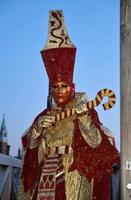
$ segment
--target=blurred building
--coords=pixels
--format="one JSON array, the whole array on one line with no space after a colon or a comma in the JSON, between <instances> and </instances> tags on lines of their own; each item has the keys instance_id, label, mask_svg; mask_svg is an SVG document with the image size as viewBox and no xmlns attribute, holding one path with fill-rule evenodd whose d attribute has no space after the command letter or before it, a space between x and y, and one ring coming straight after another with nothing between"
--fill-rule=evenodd
<instances>
[{"instance_id":1,"label":"blurred building","mask_svg":"<svg viewBox=\"0 0 131 200\"><path fill-rule=\"evenodd\" d=\"M6 128L5 115L4 113L3 116L3 117L0 130L0 153L2 154L9 155L10 147L10 145L8 145L8 133Z\"/></svg>"}]
</instances>

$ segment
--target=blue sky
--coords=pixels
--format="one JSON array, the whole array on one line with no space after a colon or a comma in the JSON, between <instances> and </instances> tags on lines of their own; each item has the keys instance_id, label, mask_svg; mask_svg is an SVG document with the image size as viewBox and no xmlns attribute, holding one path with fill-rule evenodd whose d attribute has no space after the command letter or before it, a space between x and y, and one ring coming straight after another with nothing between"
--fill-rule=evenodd
<instances>
[{"instance_id":1,"label":"blue sky","mask_svg":"<svg viewBox=\"0 0 131 200\"><path fill-rule=\"evenodd\" d=\"M11 154L16 155L21 142L20 141L21 136L23 133L31 124L36 115L46 107L46 101L48 90L48 80L41 57L40 51L44 46L47 39L48 29L48 14L49 10L58 9L63 9L67 30L71 40L77 48L77 53L75 66L74 81L76 84L76 91L85 91L90 99L94 98L96 94L100 89L107 88L112 89L115 93L117 97L117 103L110 111L104 111L101 105L96 109L99 113L100 119L104 125L111 129L116 139L117 147L119 148L120 115L119 102L120 89L119 88L119 0L97 0L93 1L85 0L37 0L39 1L31 0L11 0L0 0L0 22L1 26L0 35L0 45L1 49L0 54L0 118L2 122L2 115L5 113L7 129L8 129L8 139L11 146Z\"/></svg>"}]
</instances>

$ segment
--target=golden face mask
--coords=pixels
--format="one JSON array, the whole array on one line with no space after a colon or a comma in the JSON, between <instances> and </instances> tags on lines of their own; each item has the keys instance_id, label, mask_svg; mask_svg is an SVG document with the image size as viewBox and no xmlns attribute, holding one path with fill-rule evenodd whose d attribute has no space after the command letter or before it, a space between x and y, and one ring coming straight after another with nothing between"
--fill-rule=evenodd
<instances>
[{"instance_id":1,"label":"golden face mask","mask_svg":"<svg viewBox=\"0 0 131 200\"><path fill-rule=\"evenodd\" d=\"M51 94L53 97L58 106L63 106L67 104L72 98L73 90L73 86L66 82L62 81L57 81L53 83L52 82L51 89Z\"/></svg>"}]
</instances>

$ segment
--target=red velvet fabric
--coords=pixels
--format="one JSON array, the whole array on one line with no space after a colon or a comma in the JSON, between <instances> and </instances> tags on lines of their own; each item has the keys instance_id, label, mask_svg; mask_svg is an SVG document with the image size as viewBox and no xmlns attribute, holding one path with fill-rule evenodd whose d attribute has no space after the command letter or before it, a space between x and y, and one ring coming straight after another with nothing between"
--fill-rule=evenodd
<instances>
[{"instance_id":1,"label":"red velvet fabric","mask_svg":"<svg viewBox=\"0 0 131 200\"><path fill-rule=\"evenodd\" d=\"M67 82L70 84L72 83L73 79L74 64L75 62L76 48L74 47L64 47L60 48L57 48L45 49L41 51L41 53L49 79L51 83L55 81L58 81L58 77L59 78L63 81Z\"/></svg>"},{"instance_id":2,"label":"red velvet fabric","mask_svg":"<svg viewBox=\"0 0 131 200\"><path fill-rule=\"evenodd\" d=\"M38 163L38 149L37 147L34 149L28 149L26 154L25 156L23 170L21 176L22 179L23 177L23 183L25 192L27 192L29 189L32 193L32 191L35 185L37 179L38 169L39 168Z\"/></svg>"},{"instance_id":3,"label":"red velvet fabric","mask_svg":"<svg viewBox=\"0 0 131 200\"><path fill-rule=\"evenodd\" d=\"M102 143L96 148L91 148L85 141L82 135L81 135L77 120L75 120L75 133L74 135L72 147L73 147L74 159L73 163L70 168L70 171L77 169L81 175L85 176L90 182L93 178L95 182L94 183L94 189L93 198L99 200L108 200L109 196L109 176L112 174L113 170L112 165L113 167L113 163L118 163L119 161L119 156L118 152L114 146L110 144L108 138L101 129L100 126L100 122L98 118L97 114L95 110L91 110L89 111L91 118L92 122L92 124L93 122L100 132L102 137ZM106 192L98 192L102 190L102 185L104 185L104 188Z\"/></svg>"},{"instance_id":4,"label":"red velvet fabric","mask_svg":"<svg viewBox=\"0 0 131 200\"><path fill-rule=\"evenodd\" d=\"M65 186L65 181L64 181L60 182L60 183L56 185L56 189L55 200L66 200Z\"/></svg>"},{"instance_id":5,"label":"red velvet fabric","mask_svg":"<svg viewBox=\"0 0 131 200\"><path fill-rule=\"evenodd\" d=\"M108 175L102 175L104 176L100 179L98 179L94 178L93 183L93 195L92 199L95 200L109 200L111 199L110 188L111 190L110 185L110 176Z\"/></svg>"}]
</instances>

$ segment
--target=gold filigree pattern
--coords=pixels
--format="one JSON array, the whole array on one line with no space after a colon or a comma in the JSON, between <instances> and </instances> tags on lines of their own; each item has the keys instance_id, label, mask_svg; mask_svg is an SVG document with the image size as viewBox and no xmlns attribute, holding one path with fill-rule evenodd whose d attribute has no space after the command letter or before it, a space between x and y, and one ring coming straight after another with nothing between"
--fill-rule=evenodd
<instances>
[{"instance_id":1,"label":"gold filigree pattern","mask_svg":"<svg viewBox=\"0 0 131 200\"><path fill-rule=\"evenodd\" d=\"M30 132L31 135L29 148L32 149L37 147L37 139L40 135L41 134L41 130L37 131L36 127L35 129L36 125L36 123L34 127L33 125L33 128L30 130L31 134Z\"/></svg>"},{"instance_id":2,"label":"gold filigree pattern","mask_svg":"<svg viewBox=\"0 0 131 200\"><path fill-rule=\"evenodd\" d=\"M99 131L95 126L95 125L92 124L91 121L90 117L87 115L83 115L85 116L82 116L78 118L79 120L79 126L81 133L85 140L88 144L90 146L93 148L96 148L101 143L102 139L101 135Z\"/></svg>"},{"instance_id":3,"label":"gold filigree pattern","mask_svg":"<svg viewBox=\"0 0 131 200\"><path fill-rule=\"evenodd\" d=\"M37 140L36 139L32 139L30 140L30 144L29 148L32 149L37 147Z\"/></svg>"},{"instance_id":4,"label":"gold filigree pattern","mask_svg":"<svg viewBox=\"0 0 131 200\"><path fill-rule=\"evenodd\" d=\"M20 180L20 184L19 189L17 200L32 200L32 197L29 191L25 193L24 190L23 183L22 182L24 181Z\"/></svg>"},{"instance_id":5,"label":"gold filigree pattern","mask_svg":"<svg viewBox=\"0 0 131 200\"><path fill-rule=\"evenodd\" d=\"M40 131L37 131L34 127L32 130L31 139L33 140L37 139L40 135Z\"/></svg>"},{"instance_id":6,"label":"gold filigree pattern","mask_svg":"<svg viewBox=\"0 0 131 200\"><path fill-rule=\"evenodd\" d=\"M78 172L79 171L75 170L72 172L66 173L65 177L65 181L66 195L66 199L69 200L74 200L78 199L78 197L81 181L81 177Z\"/></svg>"},{"instance_id":7,"label":"gold filigree pattern","mask_svg":"<svg viewBox=\"0 0 131 200\"><path fill-rule=\"evenodd\" d=\"M44 161L45 154L46 150L46 146L45 141L43 138L42 141L38 149L38 160L39 164L43 161Z\"/></svg>"},{"instance_id":8,"label":"gold filigree pattern","mask_svg":"<svg viewBox=\"0 0 131 200\"><path fill-rule=\"evenodd\" d=\"M69 154L66 154L62 156L63 163L65 175L67 172L68 174L69 168L73 162L73 153Z\"/></svg>"},{"instance_id":9,"label":"gold filigree pattern","mask_svg":"<svg viewBox=\"0 0 131 200\"><path fill-rule=\"evenodd\" d=\"M91 195L92 193L91 189L92 191L91 183L89 182L88 181L85 177L81 176L77 170L74 170L74 171L67 173L66 174L65 179L66 195L66 199L69 200L90 200L92 199Z\"/></svg>"},{"instance_id":10,"label":"gold filigree pattern","mask_svg":"<svg viewBox=\"0 0 131 200\"><path fill-rule=\"evenodd\" d=\"M80 187L78 200L92 200L92 185L85 177L81 177L81 186Z\"/></svg>"},{"instance_id":11,"label":"gold filigree pattern","mask_svg":"<svg viewBox=\"0 0 131 200\"><path fill-rule=\"evenodd\" d=\"M47 142L47 145L52 147L53 146L57 146L68 145L72 143L73 132L74 128L73 117L68 117L70 118L67 118L56 123L56 126L52 127L46 129L46 133L45 134Z\"/></svg>"}]
</instances>

